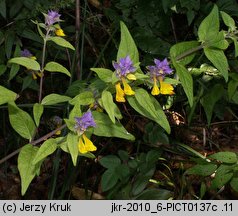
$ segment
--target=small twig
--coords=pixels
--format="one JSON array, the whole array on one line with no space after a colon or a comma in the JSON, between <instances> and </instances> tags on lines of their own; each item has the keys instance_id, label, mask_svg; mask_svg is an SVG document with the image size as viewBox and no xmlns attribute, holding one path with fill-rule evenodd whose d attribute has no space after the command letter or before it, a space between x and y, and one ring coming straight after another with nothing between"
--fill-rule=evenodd
<instances>
[{"instance_id":1,"label":"small twig","mask_svg":"<svg viewBox=\"0 0 238 216\"><path fill-rule=\"evenodd\" d=\"M34 145L32 146L36 145L41 142L53 136L57 131L61 130L66 127L66 124L65 124L60 127L54 130L40 138L34 141L30 142L30 144ZM4 163L6 161L14 156L19 153L22 147L18 149L8 155L0 160L0 164Z\"/></svg>"},{"instance_id":2,"label":"small twig","mask_svg":"<svg viewBox=\"0 0 238 216\"><path fill-rule=\"evenodd\" d=\"M238 121L236 120L232 120L234 121L223 121L211 123L210 126L213 125L225 124L238 123Z\"/></svg>"},{"instance_id":3,"label":"small twig","mask_svg":"<svg viewBox=\"0 0 238 216\"><path fill-rule=\"evenodd\" d=\"M80 58L79 43L80 27L80 0L76 0L76 12L75 17L76 15L75 28L76 31L75 36L75 40L76 56L76 72L78 80L80 77Z\"/></svg>"},{"instance_id":4,"label":"small twig","mask_svg":"<svg viewBox=\"0 0 238 216\"><path fill-rule=\"evenodd\" d=\"M172 17L171 16L170 20L173 32L173 33L175 40L176 44L178 42L176 33L175 28L174 22Z\"/></svg>"}]
</instances>

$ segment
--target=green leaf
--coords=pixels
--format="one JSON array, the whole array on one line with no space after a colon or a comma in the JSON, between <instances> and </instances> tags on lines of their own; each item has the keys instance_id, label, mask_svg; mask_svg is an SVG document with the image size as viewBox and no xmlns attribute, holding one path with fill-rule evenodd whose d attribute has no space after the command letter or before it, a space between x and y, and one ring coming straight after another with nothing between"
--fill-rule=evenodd
<instances>
[{"instance_id":1,"label":"green leaf","mask_svg":"<svg viewBox=\"0 0 238 216\"><path fill-rule=\"evenodd\" d=\"M191 175L210 176L209 175L213 174L216 170L218 165L210 163L212 164L198 164L188 169L187 169L185 173Z\"/></svg>"},{"instance_id":2,"label":"green leaf","mask_svg":"<svg viewBox=\"0 0 238 216\"><path fill-rule=\"evenodd\" d=\"M74 166L76 166L77 162L77 160L79 152L78 145L78 141L79 139L77 135L70 132L67 136L67 143L68 149L70 153L72 160Z\"/></svg>"},{"instance_id":3,"label":"green leaf","mask_svg":"<svg viewBox=\"0 0 238 216\"><path fill-rule=\"evenodd\" d=\"M237 57L238 55L238 44L237 39L232 37L233 42L235 47L235 57Z\"/></svg>"},{"instance_id":4,"label":"green leaf","mask_svg":"<svg viewBox=\"0 0 238 216\"><path fill-rule=\"evenodd\" d=\"M12 64L11 67L9 75L9 77L8 81L12 80L16 75L18 72L20 68L21 67L17 64Z\"/></svg>"},{"instance_id":5,"label":"green leaf","mask_svg":"<svg viewBox=\"0 0 238 216\"><path fill-rule=\"evenodd\" d=\"M235 80L231 80L228 84L228 88L227 92L228 94L229 100L231 100L235 93L238 86L238 82Z\"/></svg>"},{"instance_id":6,"label":"green leaf","mask_svg":"<svg viewBox=\"0 0 238 216\"><path fill-rule=\"evenodd\" d=\"M222 31L221 31L216 35L209 41L205 44L204 43L204 47L208 47L220 49L224 49L223 50L228 48L229 44L225 38L225 33Z\"/></svg>"},{"instance_id":7,"label":"green leaf","mask_svg":"<svg viewBox=\"0 0 238 216\"><path fill-rule=\"evenodd\" d=\"M58 45L62 47L68 48L74 50L76 49L66 40L64 38L55 36L56 37L51 37L47 40L50 40L57 44Z\"/></svg>"},{"instance_id":8,"label":"green leaf","mask_svg":"<svg viewBox=\"0 0 238 216\"><path fill-rule=\"evenodd\" d=\"M12 102L10 101L15 101L17 98L17 94L14 92L2 86L0 86L0 105L4 104L5 103Z\"/></svg>"},{"instance_id":9,"label":"green leaf","mask_svg":"<svg viewBox=\"0 0 238 216\"><path fill-rule=\"evenodd\" d=\"M157 100L152 96L145 90L141 88L135 90L135 97L136 101L133 101L133 97L129 97L127 98L130 105L138 112L143 115L159 124L161 127L165 129L167 133L170 133L170 126L162 108Z\"/></svg>"},{"instance_id":10,"label":"green leaf","mask_svg":"<svg viewBox=\"0 0 238 216\"><path fill-rule=\"evenodd\" d=\"M77 105L74 105L73 109L71 110L69 115L69 119L74 120L75 117L78 117L82 115L81 108L79 104L75 104Z\"/></svg>"},{"instance_id":11,"label":"green leaf","mask_svg":"<svg viewBox=\"0 0 238 216\"><path fill-rule=\"evenodd\" d=\"M79 94L69 101L70 104L74 105L78 104L76 105L89 105L95 102L95 101L94 97L93 92L89 91L84 91L86 92L83 92Z\"/></svg>"},{"instance_id":12,"label":"green leaf","mask_svg":"<svg viewBox=\"0 0 238 216\"><path fill-rule=\"evenodd\" d=\"M120 22L121 32L121 39L117 55L117 60L118 62L120 58L124 58L128 55L129 55L131 59L134 64L138 62L139 62L139 56L137 48L133 39L125 24L122 22Z\"/></svg>"},{"instance_id":13,"label":"green leaf","mask_svg":"<svg viewBox=\"0 0 238 216\"><path fill-rule=\"evenodd\" d=\"M96 127L94 129L93 133L98 136L113 137L123 138L129 140L135 140L135 137L131 134L118 122L117 121L114 125L112 122L109 117L105 114L94 111L95 112L92 112L94 119L96 123Z\"/></svg>"},{"instance_id":14,"label":"green leaf","mask_svg":"<svg viewBox=\"0 0 238 216\"><path fill-rule=\"evenodd\" d=\"M107 155L109 156L105 156L100 159L99 162L102 166L108 169L113 169L121 164L121 161L117 156L113 155Z\"/></svg>"},{"instance_id":15,"label":"green leaf","mask_svg":"<svg viewBox=\"0 0 238 216\"><path fill-rule=\"evenodd\" d=\"M237 161L237 155L233 152L220 152L213 154L208 157L214 159L215 159L224 163L236 163Z\"/></svg>"},{"instance_id":16,"label":"green leaf","mask_svg":"<svg viewBox=\"0 0 238 216\"><path fill-rule=\"evenodd\" d=\"M0 67L0 77L3 73L4 74L7 69L6 65L1 64Z\"/></svg>"},{"instance_id":17,"label":"green leaf","mask_svg":"<svg viewBox=\"0 0 238 216\"><path fill-rule=\"evenodd\" d=\"M69 71L63 66L60 64L56 62L50 61L52 62L48 62L45 67L44 70L51 72L59 72L65 74L70 77L71 77L71 75Z\"/></svg>"},{"instance_id":18,"label":"green leaf","mask_svg":"<svg viewBox=\"0 0 238 216\"><path fill-rule=\"evenodd\" d=\"M233 18L229 15L226 13L222 11L220 11L222 18L225 24L225 25L229 27L231 31L234 31L236 28L235 22Z\"/></svg>"},{"instance_id":19,"label":"green leaf","mask_svg":"<svg viewBox=\"0 0 238 216\"><path fill-rule=\"evenodd\" d=\"M67 101L71 100L71 98L67 96L56 94L52 93L54 94L50 94L44 97L41 102L42 105L52 105L64 102L69 102Z\"/></svg>"},{"instance_id":20,"label":"green leaf","mask_svg":"<svg viewBox=\"0 0 238 216\"><path fill-rule=\"evenodd\" d=\"M211 185L211 189L217 189L217 188L219 189L229 182L233 176L232 166L223 164L222 163L216 171L215 176L216 177L212 180Z\"/></svg>"},{"instance_id":21,"label":"green leaf","mask_svg":"<svg viewBox=\"0 0 238 216\"><path fill-rule=\"evenodd\" d=\"M0 13L5 20L6 18L6 1L4 0L0 0Z\"/></svg>"},{"instance_id":22,"label":"green leaf","mask_svg":"<svg viewBox=\"0 0 238 216\"><path fill-rule=\"evenodd\" d=\"M194 49L194 52L199 45L199 42L195 41L186 41L188 42L184 42L178 43L172 46L170 50L170 56L175 60L176 60L183 65L187 65L188 64L192 61L195 56L195 54L196 53L192 52ZM187 52L191 52L191 54L182 58L181 58L183 54L189 53Z\"/></svg>"},{"instance_id":23,"label":"green leaf","mask_svg":"<svg viewBox=\"0 0 238 216\"><path fill-rule=\"evenodd\" d=\"M189 102L191 108L193 105L193 80L191 75L187 69L182 65L178 63L173 62L174 67L176 68L176 72L178 75L184 90Z\"/></svg>"},{"instance_id":24,"label":"green leaf","mask_svg":"<svg viewBox=\"0 0 238 216\"><path fill-rule=\"evenodd\" d=\"M114 169L109 169L105 171L102 176L101 181L102 191L107 191L115 186L118 181L118 177Z\"/></svg>"},{"instance_id":25,"label":"green leaf","mask_svg":"<svg viewBox=\"0 0 238 216\"><path fill-rule=\"evenodd\" d=\"M112 122L115 124L115 118L118 114L117 111L119 110L115 103L113 102L113 98L111 93L108 91L104 90L102 94L102 103L104 108L108 114ZM123 117L120 114L120 110L119 113L120 117Z\"/></svg>"},{"instance_id":26,"label":"green leaf","mask_svg":"<svg viewBox=\"0 0 238 216\"><path fill-rule=\"evenodd\" d=\"M37 71L41 70L40 69L40 66L38 62L33 59L25 57L16 57L11 59L7 62L9 63L13 63L26 67L27 69L31 69Z\"/></svg>"},{"instance_id":27,"label":"green leaf","mask_svg":"<svg viewBox=\"0 0 238 216\"><path fill-rule=\"evenodd\" d=\"M233 177L231 181L230 182L231 187L237 192L238 192L238 177Z\"/></svg>"},{"instance_id":28,"label":"green leaf","mask_svg":"<svg viewBox=\"0 0 238 216\"><path fill-rule=\"evenodd\" d=\"M208 41L218 34L219 30L219 17L218 8L215 4L212 10L208 16L202 21L198 29L198 34L199 40L203 42Z\"/></svg>"},{"instance_id":29,"label":"green leaf","mask_svg":"<svg viewBox=\"0 0 238 216\"><path fill-rule=\"evenodd\" d=\"M110 69L100 68L90 68L90 70L95 72L101 80L107 83L113 82L112 81L112 77L113 71L109 70Z\"/></svg>"},{"instance_id":30,"label":"green leaf","mask_svg":"<svg viewBox=\"0 0 238 216\"><path fill-rule=\"evenodd\" d=\"M204 51L206 56L213 64L219 71L222 74L226 81L228 81L228 62L226 57L223 51L218 49L206 48L204 48Z\"/></svg>"},{"instance_id":31,"label":"green leaf","mask_svg":"<svg viewBox=\"0 0 238 216\"><path fill-rule=\"evenodd\" d=\"M134 198L137 200L167 200L172 197L173 197L173 193L171 191L164 189L160 188L158 189L152 188L148 188L150 189L147 189L142 192L137 196ZM165 0L167 1L169 0Z\"/></svg>"},{"instance_id":32,"label":"green leaf","mask_svg":"<svg viewBox=\"0 0 238 216\"><path fill-rule=\"evenodd\" d=\"M22 148L19 154L18 159L18 169L20 174L21 180L21 194L24 195L31 182L36 175L41 163L37 164L34 165L32 162L33 161L38 150L38 148L31 145L32 144L28 144L23 147Z\"/></svg>"},{"instance_id":33,"label":"green leaf","mask_svg":"<svg viewBox=\"0 0 238 216\"><path fill-rule=\"evenodd\" d=\"M210 88L208 94L207 94L202 98L201 99L201 103L204 108L206 115L208 123L208 125L210 125L213 111L214 107L216 103L223 95L224 88L223 87L221 84L217 84L213 86L211 90Z\"/></svg>"},{"instance_id":34,"label":"green leaf","mask_svg":"<svg viewBox=\"0 0 238 216\"><path fill-rule=\"evenodd\" d=\"M37 128L39 125L41 116L42 116L44 110L44 106L42 104L36 103L35 103L33 107L33 112L34 120L36 124Z\"/></svg>"},{"instance_id":35,"label":"green leaf","mask_svg":"<svg viewBox=\"0 0 238 216\"><path fill-rule=\"evenodd\" d=\"M11 125L16 132L21 136L27 139L31 140L35 132L36 128L35 124L30 115L26 112L17 107L15 103L13 102L12 102L8 103L9 118Z\"/></svg>"},{"instance_id":36,"label":"green leaf","mask_svg":"<svg viewBox=\"0 0 238 216\"><path fill-rule=\"evenodd\" d=\"M57 148L57 143L55 139L51 138L47 140L40 146L40 147L35 156L33 161L32 162L33 165L37 164L39 162L44 159L48 156L52 154Z\"/></svg>"},{"instance_id":37,"label":"green leaf","mask_svg":"<svg viewBox=\"0 0 238 216\"><path fill-rule=\"evenodd\" d=\"M133 195L135 196L142 192L145 188L149 182L149 179L153 176L147 176L141 175L143 176L138 177L133 184L132 191Z\"/></svg>"}]
</instances>

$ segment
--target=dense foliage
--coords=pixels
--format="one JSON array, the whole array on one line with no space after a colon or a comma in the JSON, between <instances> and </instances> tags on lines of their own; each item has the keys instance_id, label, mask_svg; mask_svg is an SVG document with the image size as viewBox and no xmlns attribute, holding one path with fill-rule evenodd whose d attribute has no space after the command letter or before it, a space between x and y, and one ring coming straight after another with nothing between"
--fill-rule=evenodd
<instances>
[{"instance_id":1,"label":"dense foliage","mask_svg":"<svg viewBox=\"0 0 238 216\"><path fill-rule=\"evenodd\" d=\"M166 0L135 0L129 1L121 0L87 1L71 0L45 1L34 0L12 1L0 0L0 110L0 147L2 185L7 184L6 179L20 175L21 195L29 199L35 198L29 188L35 189L37 185L41 185L36 198L115 199L172 199L235 198L238 191L237 154L236 141L237 124L238 84L237 63L238 49L236 20L238 16L238 4L233 0L208 1ZM10 195L4 190L3 198L16 198ZM17 186L16 195L20 191ZM17 161L12 157L17 155Z\"/></svg>"}]
</instances>

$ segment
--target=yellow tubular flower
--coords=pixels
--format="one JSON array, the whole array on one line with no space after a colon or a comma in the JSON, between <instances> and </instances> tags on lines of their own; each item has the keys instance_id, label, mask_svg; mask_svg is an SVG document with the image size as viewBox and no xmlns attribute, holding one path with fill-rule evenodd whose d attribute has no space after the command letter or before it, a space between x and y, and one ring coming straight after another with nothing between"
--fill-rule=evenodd
<instances>
[{"instance_id":1,"label":"yellow tubular flower","mask_svg":"<svg viewBox=\"0 0 238 216\"><path fill-rule=\"evenodd\" d=\"M115 87L116 87L116 101L119 102L125 102L125 94L122 88L121 89L121 85L120 82L118 82Z\"/></svg>"},{"instance_id":2,"label":"yellow tubular flower","mask_svg":"<svg viewBox=\"0 0 238 216\"><path fill-rule=\"evenodd\" d=\"M156 77L154 77L153 81L154 79L154 85L151 92L152 95L158 95L160 93L157 83Z\"/></svg>"},{"instance_id":3,"label":"yellow tubular flower","mask_svg":"<svg viewBox=\"0 0 238 216\"><path fill-rule=\"evenodd\" d=\"M85 145L83 141L83 138L81 137L80 136L79 141L78 148L80 153L84 154L88 152L87 151Z\"/></svg>"},{"instance_id":4,"label":"yellow tubular flower","mask_svg":"<svg viewBox=\"0 0 238 216\"><path fill-rule=\"evenodd\" d=\"M92 151L96 151L97 149L97 147L93 144L91 140L87 138L87 137L84 133L82 136L84 140L86 150L91 152Z\"/></svg>"},{"instance_id":5,"label":"yellow tubular flower","mask_svg":"<svg viewBox=\"0 0 238 216\"><path fill-rule=\"evenodd\" d=\"M131 74L129 74L126 76L128 80L136 80L136 76L135 75L130 73Z\"/></svg>"},{"instance_id":6,"label":"yellow tubular flower","mask_svg":"<svg viewBox=\"0 0 238 216\"><path fill-rule=\"evenodd\" d=\"M88 152L95 151L97 150L96 145L95 147L91 140L90 141L84 133L81 138L80 136L78 147L79 149L80 154L81 153L84 154Z\"/></svg>"},{"instance_id":7,"label":"yellow tubular flower","mask_svg":"<svg viewBox=\"0 0 238 216\"><path fill-rule=\"evenodd\" d=\"M172 85L164 82L162 78L159 79L160 85L160 90L161 94L167 94L171 95L174 94L174 90L173 92L174 89Z\"/></svg>"},{"instance_id":8,"label":"yellow tubular flower","mask_svg":"<svg viewBox=\"0 0 238 216\"><path fill-rule=\"evenodd\" d=\"M63 33L65 32L60 28L61 29L56 29L55 32L56 35L62 37L63 36L67 36Z\"/></svg>"},{"instance_id":9,"label":"yellow tubular flower","mask_svg":"<svg viewBox=\"0 0 238 216\"><path fill-rule=\"evenodd\" d=\"M125 79L122 79L122 81L124 88L124 93L127 95L134 95L135 93L131 88L129 84L127 83Z\"/></svg>"}]
</instances>

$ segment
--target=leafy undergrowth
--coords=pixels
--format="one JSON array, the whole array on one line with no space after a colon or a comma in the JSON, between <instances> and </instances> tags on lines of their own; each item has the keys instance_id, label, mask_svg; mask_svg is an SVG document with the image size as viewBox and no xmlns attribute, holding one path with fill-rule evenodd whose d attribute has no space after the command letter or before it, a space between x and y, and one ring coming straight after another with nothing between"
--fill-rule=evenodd
<instances>
[{"instance_id":1,"label":"leafy undergrowth","mask_svg":"<svg viewBox=\"0 0 238 216\"><path fill-rule=\"evenodd\" d=\"M46 0L8 1L2 0L0 4L0 155L0 199L238 199L238 119L237 115L238 93L238 32L235 20L238 16L238 5L235 0L195 1L149 0L145 2L140 0L126 1L122 0L88 1L61 0L56 3Z\"/></svg>"}]
</instances>

